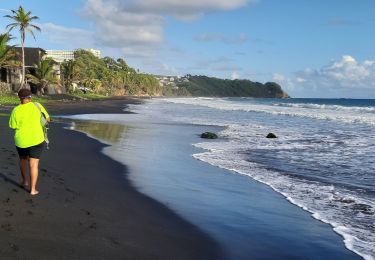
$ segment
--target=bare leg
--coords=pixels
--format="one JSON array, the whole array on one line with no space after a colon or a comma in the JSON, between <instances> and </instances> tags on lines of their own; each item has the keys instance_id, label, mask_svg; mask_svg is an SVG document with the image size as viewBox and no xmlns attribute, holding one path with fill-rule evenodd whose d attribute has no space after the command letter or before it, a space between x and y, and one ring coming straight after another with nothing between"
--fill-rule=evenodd
<instances>
[{"instance_id":1,"label":"bare leg","mask_svg":"<svg viewBox=\"0 0 375 260\"><path fill-rule=\"evenodd\" d=\"M37 195L39 192L36 190L36 186L38 177L38 169L39 159L34 158L30 158L29 160L30 174L30 183L31 187L30 192L31 195Z\"/></svg>"},{"instance_id":2,"label":"bare leg","mask_svg":"<svg viewBox=\"0 0 375 260\"><path fill-rule=\"evenodd\" d=\"M27 179L26 178L26 174L28 167L28 161L29 161L28 157L21 157L20 160L19 165L20 163L20 169L22 180L22 186L25 187L28 185Z\"/></svg>"}]
</instances>

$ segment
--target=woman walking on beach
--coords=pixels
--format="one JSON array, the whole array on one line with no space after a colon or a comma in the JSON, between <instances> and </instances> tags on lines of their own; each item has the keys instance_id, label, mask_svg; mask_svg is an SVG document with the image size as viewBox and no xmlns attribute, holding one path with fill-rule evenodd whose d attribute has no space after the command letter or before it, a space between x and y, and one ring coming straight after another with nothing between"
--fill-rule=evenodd
<instances>
[{"instance_id":1,"label":"woman walking on beach","mask_svg":"<svg viewBox=\"0 0 375 260\"><path fill-rule=\"evenodd\" d=\"M30 195L36 195L40 192L36 191L36 187L38 176L38 171L39 159L46 144L45 141L45 135L41 121L43 115L49 123L50 119L48 113L42 105L36 102L32 102L31 91L27 89L22 89L18 92L18 96L20 99L20 105L14 108L11 114L9 122L9 127L15 130L15 134L14 138L16 147L20 160L20 168L22 180L22 184L25 189L28 185L26 178L27 169L29 169L30 179Z\"/></svg>"}]
</instances>

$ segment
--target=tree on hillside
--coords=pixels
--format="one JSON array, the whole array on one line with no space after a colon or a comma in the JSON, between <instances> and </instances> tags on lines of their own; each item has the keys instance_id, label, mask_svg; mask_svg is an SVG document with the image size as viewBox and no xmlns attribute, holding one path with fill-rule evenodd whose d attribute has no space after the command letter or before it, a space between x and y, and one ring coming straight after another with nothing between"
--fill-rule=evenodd
<instances>
[{"instance_id":1,"label":"tree on hillside","mask_svg":"<svg viewBox=\"0 0 375 260\"><path fill-rule=\"evenodd\" d=\"M7 25L8 32L12 31L13 29L18 27L21 37L22 59L22 69L21 88L22 88L25 82L25 57L24 48L25 36L26 32L29 32L33 37L35 40L35 36L33 30L41 31L41 29L37 26L31 23L35 20L39 19L40 18L36 16L32 16L31 11L26 12L22 6L19 6L18 10L12 10L10 11L14 14L12 15L5 15L5 17L9 18L14 21L14 22Z\"/></svg>"},{"instance_id":2,"label":"tree on hillside","mask_svg":"<svg viewBox=\"0 0 375 260\"><path fill-rule=\"evenodd\" d=\"M4 67L16 65L14 58L16 55L15 51L14 50L14 46L10 46L9 43L9 41L13 38L7 33L3 33L5 34L0 34L0 67Z\"/></svg>"},{"instance_id":3,"label":"tree on hillside","mask_svg":"<svg viewBox=\"0 0 375 260\"><path fill-rule=\"evenodd\" d=\"M157 79L151 75L139 74L132 68L127 65L124 59L114 59L110 57L99 58L94 56L92 53L84 50L78 50L74 52L75 59L74 63L77 71L76 81L95 92L100 94L121 95L128 95L126 94L135 95L157 95L161 93L161 88Z\"/></svg>"},{"instance_id":4,"label":"tree on hillside","mask_svg":"<svg viewBox=\"0 0 375 260\"><path fill-rule=\"evenodd\" d=\"M40 62L35 68L35 75L29 74L25 75L31 82L37 86L38 90L38 95L40 94L44 94L45 92L45 88L50 84L58 84L59 82L58 78L55 76L53 66L53 60L49 59L45 59Z\"/></svg>"}]
</instances>

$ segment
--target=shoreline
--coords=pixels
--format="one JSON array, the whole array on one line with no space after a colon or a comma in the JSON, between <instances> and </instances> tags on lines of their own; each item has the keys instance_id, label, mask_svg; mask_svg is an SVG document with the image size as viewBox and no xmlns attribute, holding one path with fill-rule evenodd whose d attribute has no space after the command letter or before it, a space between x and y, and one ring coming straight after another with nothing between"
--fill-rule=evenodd
<instances>
[{"instance_id":1,"label":"shoreline","mask_svg":"<svg viewBox=\"0 0 375 260\"><path fill-rule=\"evenodd\" d=\"M120 257L127 259L163 259L168 258L191 259L219 259L223 257L221 250L214 240L195 226L186 221L164 205L137 191L123 175L129 175L127 167L115 161L102 153L102 149L107 146L83 133L64 129L62 124L52 122L49 134L51 142L50 149L43 154L40 166L39 190L41 194L36 197L32 197L18 186L19 177L16 154L13 143L12 133L7 124L7 117L0 117L1 142L0 147L2 154L0 158L0 182L2 186L0 194L4 214L0 215L1 231L4 235L0 237L1 253L4 258L26 257L30 259L59 258L99 258L114 259ZM72 102L68 104L47 104L46 109L52 114L123 113L122 108L129 102L140 102L136 100L119 99L82 102Z\"/></svg>"}]
</instances>

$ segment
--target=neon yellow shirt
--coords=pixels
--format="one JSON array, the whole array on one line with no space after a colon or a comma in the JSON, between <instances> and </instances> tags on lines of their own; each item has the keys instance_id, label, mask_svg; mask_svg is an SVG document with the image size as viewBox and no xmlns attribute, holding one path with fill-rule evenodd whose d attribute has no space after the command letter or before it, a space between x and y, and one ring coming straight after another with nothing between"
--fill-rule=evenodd
<instances>
[{"instance_id":1,"label":"neon yellow shirt","mask_svg":"<svg viewBox=\"0 0 375 260\"><path fill-rule=\"evenodd\" d=\"M41 113L35 105L33 101L25 104L21 104L14 108L11 114L9 122L9 127L15 130L15 134L14 138L16 146L20 148L25 148L37 145L43 142L45 138L42 126L40 121L41 119ZM44 107L40 103L34 102L38 104L41 110L45 115L48 120L49 116Z\"/></svg>"}]
</instances>

